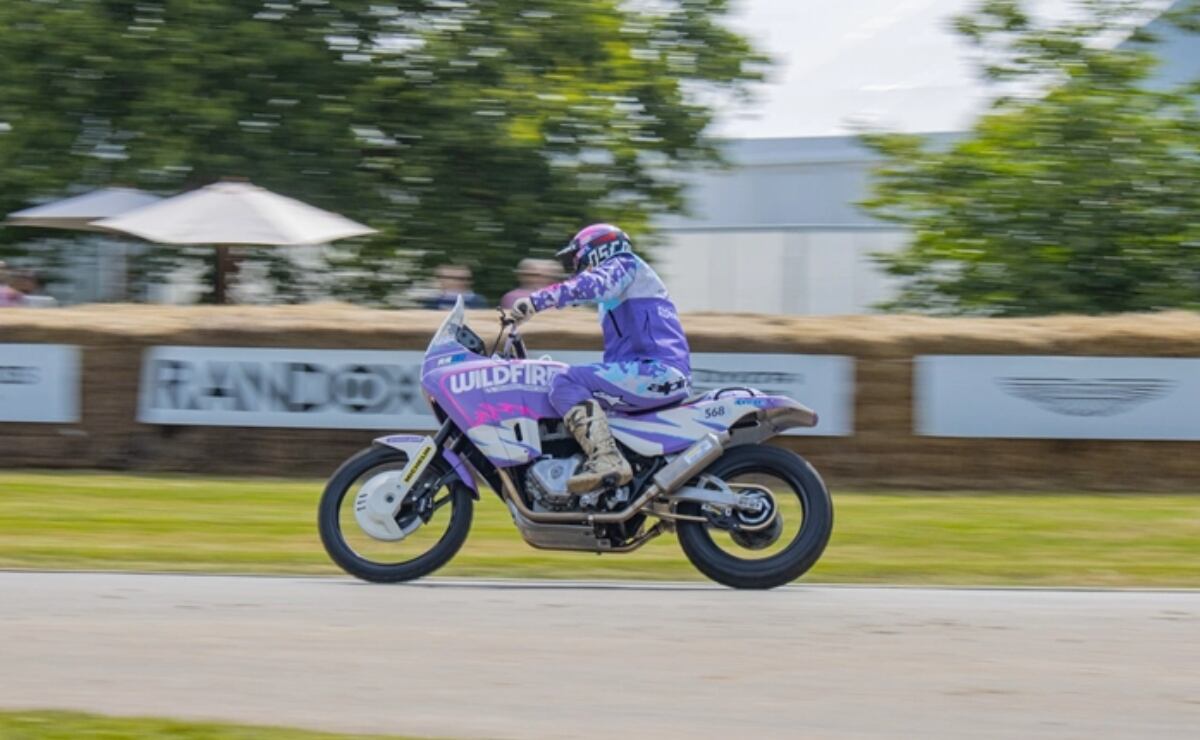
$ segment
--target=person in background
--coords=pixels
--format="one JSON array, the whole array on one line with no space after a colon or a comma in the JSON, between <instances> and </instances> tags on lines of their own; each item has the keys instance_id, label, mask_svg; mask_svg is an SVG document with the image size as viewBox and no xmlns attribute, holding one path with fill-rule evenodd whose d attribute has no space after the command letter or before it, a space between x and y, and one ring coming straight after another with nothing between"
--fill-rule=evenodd
<instances>
[{"instance_id":1,"label":"person in background","mask_svg":"<svg viewBox=\"0 0 1200 740\"><path fill-rule=\"evenodd\" d=\"M556 261L547 259L524 258L520 261L515 272L517 276L519 285L505 294L500 301L500 306L506 310L511 309L514 303L521 298L528 297L531 293L554 283L562 277L561 269Z\"/></svg>"},{"instance_id":2,"label":"person in background","mask_svg":"<svg viewBox=\"0 0 1200 740\"><path fill-rule=\"evenodd\" d=\"M10 288L17 296L16 302L10 305L41 308L58 306L57 300L50 296L43 293L40 280L36 273L29 271L12 272L9 280Z\"/></svg>"},{"instance_id":3,"label":"person in background","mask_svg":"<svg viewBox=\"0 0 1200 740\"><path fill-rule=\"evenodd\" d=\"M14 280L14 276L8 269L6 263L0 261L0 307L14 307L23 305L24 299L24 294L13 285Z\"/></svg>"},{"instance_id":4,"label":"person in background","mask_svg":"<svg viewBox=\"0 0 1200 740\"><path fill-rule=\"evenodd\" d=\"M445 310L453 307L459 296L462 296L466 308L487 308L487 303L483 297L473 292L472 287L472 273L468 267L460 265L440 265L435 271L438 293L421 301L422 308L438 310Z\"/></svg>"}]
</instances>

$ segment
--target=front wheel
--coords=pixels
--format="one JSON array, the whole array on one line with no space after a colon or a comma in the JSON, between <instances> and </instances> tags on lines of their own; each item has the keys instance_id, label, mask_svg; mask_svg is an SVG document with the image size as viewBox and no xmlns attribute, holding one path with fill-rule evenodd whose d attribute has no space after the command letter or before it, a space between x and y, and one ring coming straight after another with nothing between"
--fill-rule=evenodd
<instances>
[{"instance_id":1,"label":"front wheel","mask_svg":"<svg viewBox=\"0 0 1200 740\"><path fill-rule=\"evenodd\" d=\"M318 521L321 540L331 559L348 573L364 580L375 582L393 582L413 580L429 574L446 564L458 551L466 539L473 518L473 503L470 490L458 479L440 456L428 466L413 488L417 491L423 482L432 482L421 495L406 503L396 518L403 528L417 524L416 529L399 541L383 541L372 538L358 525L354 510L356 493L378 475L397 475L407 461L406 454L390 447L376 446L361 451L343 464L329 481L319 504Z\"/></svg>"},{"instance_id":2,"label":"front wheel","mask_svg":"<svg viewBox=\"0 0 1200 740\"><path fill-rule=\"evenodd\" d=\"M740 484L762 491L769 491L775 507L776 519L768 529L752 534L722 527L721 518L694 504L679 513L709 517L709 522L680 521L677 526L678 537L683 551L694 566L711 579L734 588L767 589L789 583L808 571L822 555L832 531L833 509L830 495L819 475L802 457L791 451L775 447L747 446L730 449L704 472L736 488Z\"/></svg>"}]
</instances>

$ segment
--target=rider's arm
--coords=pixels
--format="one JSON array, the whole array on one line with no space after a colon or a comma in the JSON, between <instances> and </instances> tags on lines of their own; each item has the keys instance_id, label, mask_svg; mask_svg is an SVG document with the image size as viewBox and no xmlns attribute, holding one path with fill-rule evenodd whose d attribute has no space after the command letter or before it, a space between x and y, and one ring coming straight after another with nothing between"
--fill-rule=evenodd
<instances>
[{"instance_id":1,"label":"rider's arm","mask_svg":"<svg viewBox=\"0 0 1200 740\"><path fill-rule=\"evenodd\" d=\"M572 278L533 292L529 297L537 311L574 305L607 301L620 296L634 280L636 268L636 259L630 254L619 254L591 269L587 270Z\"/></svg>"}]
</instances>

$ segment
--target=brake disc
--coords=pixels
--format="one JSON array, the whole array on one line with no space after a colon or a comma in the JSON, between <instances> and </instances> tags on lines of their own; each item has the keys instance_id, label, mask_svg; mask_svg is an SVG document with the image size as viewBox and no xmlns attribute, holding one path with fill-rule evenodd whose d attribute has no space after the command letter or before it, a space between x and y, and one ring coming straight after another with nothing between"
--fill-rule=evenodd
<instances>
[{"instance_id":1,"label":"brake disc","mask_svg":"<svg viewBox=\"0 0 1200 740\"><path fill-rule=\"evenodd\" d=\"M411 505L406 500L395 519L376 519L367 503L373 496L386 495L388 489L395 490L399 488L400 477L403 471L397 470L380 473L365 482L356 495L355 504L355 517L358 524L365 533L376 540L393 542L403 540L422 525L422 521L416 513L411 511Z\"/></svg>"}]
</instances>

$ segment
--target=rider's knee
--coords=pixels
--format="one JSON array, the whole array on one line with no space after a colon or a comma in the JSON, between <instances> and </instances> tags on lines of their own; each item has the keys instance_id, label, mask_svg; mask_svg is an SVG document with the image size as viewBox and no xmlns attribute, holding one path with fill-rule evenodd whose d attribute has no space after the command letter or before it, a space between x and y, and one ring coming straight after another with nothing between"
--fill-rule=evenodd
<instances>
[{"instance_id":1,"label":"rider's knee","mask_svg":"<svg viewBox=\"0 0 1200 740\"><path fill-rule=\"evenodd\" d=\"M563 373L553 378L550 384L548 399L551 405L560 416L565 415L568 409L590 397L588 389L572 380L569 373Z\"/></svg>"}]
</instances>

